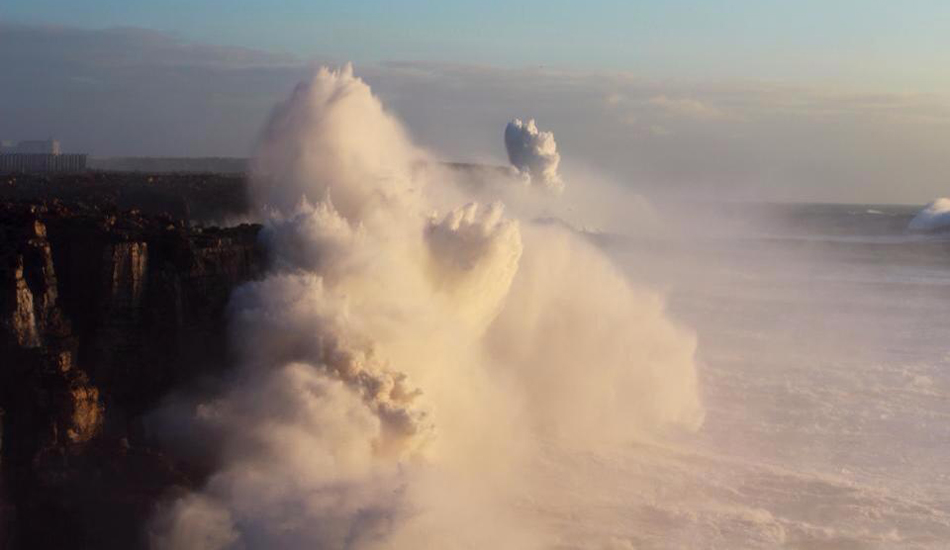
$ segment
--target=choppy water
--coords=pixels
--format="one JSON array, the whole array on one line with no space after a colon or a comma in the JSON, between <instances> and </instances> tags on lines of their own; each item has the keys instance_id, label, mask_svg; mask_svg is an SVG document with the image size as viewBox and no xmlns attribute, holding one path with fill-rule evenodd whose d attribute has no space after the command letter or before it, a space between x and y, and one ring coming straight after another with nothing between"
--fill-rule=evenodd
<instances>
[{"instance_id":1,"label":"choppy water","mask_svg":"<svg viewBox=\"0 0 950 550\"><path fill-rule=\"evenodd\" d=\"M563 547L650 548L950 548L950 237L910 235L904 230L916 209L902 206L807 205L785 206L738 205L724 215L737 230L704 237L699 231L686 243L614 243L611 251L633 276L666 287L672 315L696 331L706 420L699 433L684 435L675 444L636 446L554 459L545 466L561 486L551 489L574 494L567 509L546 509L547 515L578 535Z\"/></svg>"}]
</instances>

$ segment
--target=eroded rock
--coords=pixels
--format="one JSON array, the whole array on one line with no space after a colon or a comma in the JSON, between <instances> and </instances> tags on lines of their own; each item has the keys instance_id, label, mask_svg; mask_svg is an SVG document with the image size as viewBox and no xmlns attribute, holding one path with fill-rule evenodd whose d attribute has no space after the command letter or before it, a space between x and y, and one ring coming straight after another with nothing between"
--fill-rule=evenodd
<instances>
[{"instance_id":1,"label":"eroded rock","mask_svg":"<svg viewBox=\"0 0 950 550\"><path fill-rule=\"evenodd\" d=\"M227 366L224 310L232 288L259 275L264 267L255 226L245 225L223 229L196 229L168 215L146 215L137 210L119 211L111 205L67 204L54 200L0 202L0 548L57 548L68 547L131 548L144 546L141 529L154 501L172 486L195 483L143 433L141 418L171 389L195 377L220 372Z\"/></svg>"}]
</instances>

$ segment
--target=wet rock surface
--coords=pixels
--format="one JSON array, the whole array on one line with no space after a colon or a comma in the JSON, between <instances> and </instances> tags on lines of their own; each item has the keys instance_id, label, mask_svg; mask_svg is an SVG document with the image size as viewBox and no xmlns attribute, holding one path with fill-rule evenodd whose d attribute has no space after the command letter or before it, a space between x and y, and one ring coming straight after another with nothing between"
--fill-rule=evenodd
<instances>
[{"instance_id":1,"label":"wet rock surface","mask_svg":"<svg viewBox=\"0 0 950 550\"><path fill-rule=\"evenodd\" d=\"M232 289L261 275L264 261L257 237L259 226L246 224L223 228L189 226L189 212L241 214L240 200L222 210L220 206L206 205L201 180L189 175L165 188L148 191L123 189L118 175L110 174L104 184L79 180L77 189L59 193L58 189L69 184L65 179L0 182L0 361L0 548L131 548L147 546L143 527L158 499L178 487L199 483L194 469L170 456L143 429L143 417L171 392L199 378L217 376L229 367L224 311ZM176 191L184 206L177 210L163 207L175 203ZM238 181L238 189L227 189L233 198L244 192Z\"/></svg>"}]
</instances>

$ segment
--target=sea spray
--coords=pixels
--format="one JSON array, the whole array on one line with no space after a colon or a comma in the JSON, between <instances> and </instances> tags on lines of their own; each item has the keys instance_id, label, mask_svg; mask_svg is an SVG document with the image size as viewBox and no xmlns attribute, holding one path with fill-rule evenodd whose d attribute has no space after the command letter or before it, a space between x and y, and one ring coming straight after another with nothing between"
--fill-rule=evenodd
<instances>
[{"instance_id":1,"label":"sea spray","mask_svg":"<svg viewBox=\"0 0 950 550\"><path fill-rule=\"evenodd\" d=\"M950 198L938 198L929 204L916 215L909 223L908 228L910 231L921 232L945 231L950 229Z\"/></svg>"},{"instance_id":2,"label":"sea spray","mask_svg":"<svg viewBox=\"0 0 950 550\"><path fill-rule=\"evenodd\" d=\"M564 188L564 183L558 171L560 160L556 142L551 132L539 131L536 124L535 120L531 119L525 122L516 118L507 125L504 135L505 144L509 160L514 167L524 176L529 183L539 186L553 193L560 193Z\"/></svg>"},{"instance_id":3,"label":"sea spray","mask_svg":"<svg viewBox=\"0 0 950 550\"><path fill-rule=\"evenodd\" d=\"M409 140L406 133L348 66L338 71L322 69L273 111L258 148L251 192L265 226L264 241L274 261L268 277L235 291L230 308L231 329L239 366L225 392L192 408L190 421L222 442L217 468L200 491L173 499L157 513L151 529L152 543L158 548L543 548L559 539L517 504L533 498L535 480L526 474L534 456L552 449L659 433L672 426L695 428L702 420L693 356L695 339L666 319L661 298L645 289L632 288L600 251L574 233L510 218L501 203L472 203L446 173L423 168L433 160ZM455 206L444 204L451 197L463 199Z\"/></svg>"}]
</instances>

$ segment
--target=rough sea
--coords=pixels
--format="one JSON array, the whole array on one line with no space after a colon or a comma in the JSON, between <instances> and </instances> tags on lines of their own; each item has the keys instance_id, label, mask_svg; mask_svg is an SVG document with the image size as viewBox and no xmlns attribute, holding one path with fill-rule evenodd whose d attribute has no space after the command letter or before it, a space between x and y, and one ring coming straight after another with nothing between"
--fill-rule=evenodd
<instances>
[{"instance_id":1,"label":"rough sea","mask_svg":"<svg viewBox=\"0 0 950 550\"><path fill-rule=\"evenodd\" d=\"M919 206L734 204L717 207L715 231L705 231L700 222L687 238L660 242L619 240L604 245L632 277L664 289L672 317L695 332L705 418L702 429L662 444L645 443L552 459L548 478L565 484L555 490L574 493L571 507L560 509L532 502L576 539L564 540L564 548L584 547L584 540L610 540L609 548L665 548L702 549L784 548L831 549L950 548L950 235L914 235L905 229Z\"/></svg>"}]
</instances>

